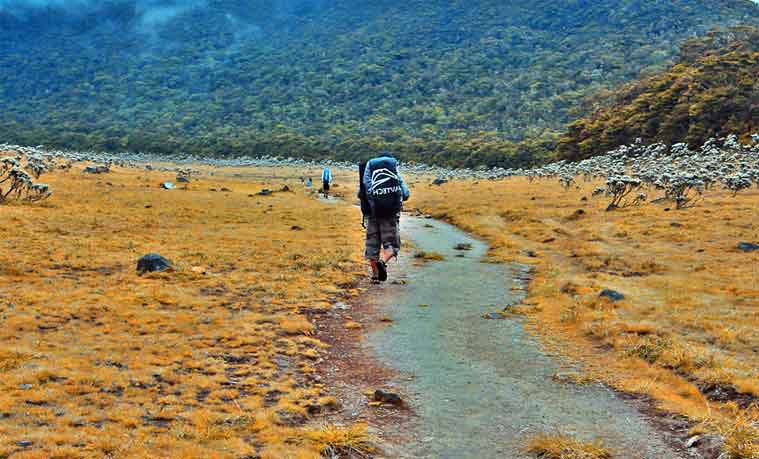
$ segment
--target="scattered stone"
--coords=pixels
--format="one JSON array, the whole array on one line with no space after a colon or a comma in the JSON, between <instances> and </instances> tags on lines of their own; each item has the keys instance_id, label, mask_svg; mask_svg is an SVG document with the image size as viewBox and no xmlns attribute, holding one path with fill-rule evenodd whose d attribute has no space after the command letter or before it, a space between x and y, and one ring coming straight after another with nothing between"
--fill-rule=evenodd
<instances>
[{"instance_id":1,"label":"scattered stone","mask_svg":"<svg viewBox=\"0 0 759 459\"><path fill-rule=\"evenodd\" d=\"M390 283L393 285L406 285L407 283L405 280L401 279L399 280L394 280Z\"/></svg>"},{"instance_id":2,"label":"scattered stone","mask_svg":"<svg viewBox=\"0 0 759 459\"><path fill-rule=\"evenodd\" d=\"M274 193L270 190L268 189L264 189L257 193L256 194L256 195L261 196L269 196L273 194Z\"/></svg>"},{"instance_id":3,"label":"scattered stone","mask_svg":"<svg viewBox=\"0 0 759 459\"><path fill-rule=\"evenodd\" d=\"M625 299L625 296L621 293L609 289L605 289L600 293L599 297L607 298L613 302L617 302Z\"/></svg>"},{"instance_id":4,"label":"scattered stone","mask_svg":"<svg viewBox=\"0 0 759 459\"><path fill-rule=\"evenodd\" d=\"M172 190L176 188L174 184L171 182L164 182L161 184L161 188L167 190Z\"/></svg>"},{"instance_id":5,"label":"scattered stone","mask_svg":"<svg viewBox=\"0 0 759 459\"><path fill-rule=\"evenodd\" d=\"M710 435L697 435L689 439L686 443L686 447L690 449L693 448L697 448L701 453L703 457L719 457L723 448L724 440L720 435L712 434Z\"/></svg>"},{"instance_id":6,"label":"scattered stone","mask_svg":"<svg viewBox=\"0 0 759 459\"><path fill-rule=\"evenodd\" d=\"M531 250L527 250L523 252L525 255L531 258L537 258L538 256L538 255L535 251Z\"/></svg>"},{"instance_id":7,"label":"scattered stone","mask_svg":"<svg viewBox=\"0 0 759 459\"><path fill-rule=\"evenodd\" d=\"M138 260L137 269L138 274L142 274L146 272L163 272L172 269L172 265L171 262L160 255L155 253L151 253L144 256Z\"/></svg>"},{"instance_id":8,"label":"scattered stone","mask_svg":"<svg viewBox=\"0 0 759 459\"><path fill-rule=\"evenodd\" d=\"M557 240L553 236L542 241L542 243L547 244L547 243L551 243Z\"/></svg>"},{"instance_id":9,"label":"scattered stone","mask_svg":"<svg viewBox=\"0 0 759 459\"><path fill-rule=\"evenodd\" d=\"M737 245L738 249L744 252L753 252L759 250L759 245L754 243L742 242Z\"/></svg>"},{"instance_id":10,"label":"scattered stone","mask_svg":"<svg viewBox=\"0 0 759 459\"><path fill-rule=\"evenodd\" d=\"M207 273L206 269L200 266L195 266L191 268L191 271L197 274L203 274L203 275L207 274Z\"/></svg>"},{"instance_id":11,"label":"scattered stone","mask_svg":"<svg viewBox=\"0 0 759 459\"><path fill-rule=\"evenodd\" d=\"M490 312L483 315L483 318L489 320L502 320L506 318L501 312Z\"/></svg>"},{"instance_id":12,"label":"scattered stone","mask_svg":"<svg viewBox=\"0 0 759 459\"><path fill-rule=\"evenodd\" d=\"M387 392L380 390L376 390L373 395L373 401L378 403L391 405L396 406L403 406L403 400L398 394Z\"/></svg>"},{"instance_id":13,"label":"scattered stone","mask_svg":"<svg viewBox=\"0 0 759 459\"><path fill-rule=\"evenodd\" d=\"M182 175L178 175L176 178L176 182L181 183L188 183L190 182L190 178L186 176Z\"/></svg>"},{"instance_id":14,"label":"scattered stone","mask_svg":"<svg viewBox=\"0 0 759 459\"><path fill-rule=\"evenodd\" d=\"M145 166L145 169L149 171L152 171L154 169L152 165L149 164Z\"/></svg>"},{"instance_id":15,"label":"scattered stone","mask_svg":"<svg viewBox=\"0 0 759 459\"><path fill-rule=\"evenodd\" d=\"M472 244L468 243L460 243L455 246L454 247L455 250L462 251L468 251L472 250L473 247Z\"/></svg>"},{"instance_id":16,"label":"scattered stone","mask_svg":"<svg viewBox=\"0 0 759 459\"><path fill-rule=\"evenodd\" d=\"M431 184L436 186L440 186L446 183L448 183L448 180L444 178L440 177L436 178Z\"/></svg>"},{"instance_id":17,"label":"scattered stone","mask_svg":"<svg viewBox=\"0 0 759 459\"><path fill-rule=\"evenodd\" d=\"M302 231L303 229L302 227L295 225L291 227L291 230L296 231Z\"/></svg>"},{"instance_id":18,"label":"scattered stone","mask_svg":"<svg viewBox=\"0 0 759 459\"><path fill-rule=\"evenodd\" d=\"M30 440L21 440L17 442L16 441L16 445L21 448L28 448L32 446L33 446L34 443Z\"/></svg>"},{"instance_id":19,"label":"scattered stone","mask_svg":"<svg viewBox=\"0 0 759 459\"><path fill-rule=\"evenodd\" d=\"M583 217L586 213L583 209L578 209L573 213L567 217L567 220L574 221L578 220Z\"/></svg>"},{"instance_id":20,"label":"scattered stone","mask_svg":"<svg viewBox=\"0 0 759 459\"><path fill-rule=\"evenodd\" d=\"M21 384L17 387L22 390L28 390L34 387L32 384L24 383L25 384Z\"/></svg>"},{"instance_id":21,"label":"scattered stone","mask_svg":"<svg viewBox=\"0 0 759 459\"><path fill-rule=\"evenodd\" d=\"M343 302L338 302L333 305L333 309L338 310L350 310L351 308L352 307L348 304Z\"/></svg>"},{"instance_id":22,"label":"scattered stone","mask_svg":"<svg viewBox=\"0 0 759 459\"><path fill-rule=\"evenodd\" d=\"M83 173L94 174L99 174L108 173L110 172L110 168L106 165L102 165L98 166L87 166L83 171Z\"/></svg>"},{"instance_id":23,"label":"scattered stone","mask_svg":"<svg viewBox=\"0 0 759 459\"><path fill-rule=\"evenodd\" d=\"M291 192L291 188L290 190L289 186L285 185L280 190L280 192ZM335 184L334 186L336 186Z\"/></svg>"},{"instance_id":24,"label":"scattered stone","mask_svg":"<svg viewBox=\"0 0 759 459\"><path fill-rule=\"evenodd\" d=\"M682 228L684 225L680 223L676 222L673 222L669 225L672 227L677 228Z\"/></svg>"},{"instance_id":25,"label":"scattered stone","mask_svg":"<svg viewBox=\"0 0 759 459\"><path fill-rule=\"evenodd\" d=\"M232 192L232 190L228 188L225 187L220 189L221 192Z\"/></svg>"}]
</instances>

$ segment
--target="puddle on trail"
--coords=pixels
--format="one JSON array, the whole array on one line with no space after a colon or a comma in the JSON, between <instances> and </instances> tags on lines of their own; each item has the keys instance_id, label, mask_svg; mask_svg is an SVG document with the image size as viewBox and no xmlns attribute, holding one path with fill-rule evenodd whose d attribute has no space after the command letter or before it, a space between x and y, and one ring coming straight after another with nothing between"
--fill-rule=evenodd
<instances>
[{"instance_id":1,"label":"puddle on trail","mask_svg":"<svg viewBox=\"0 0 759 459\"><path fill-rule=\"evenodd\" d=\"M577 387L556 382L551 378L559 369L557 363L542 353L533 339L525 333L518 319L484 320L483 314L499 310L519 300L512 290L514 276L523 269L515 266L480 263L488 247L450 225L430 220L404 217L402 225L404 235L419 250L438 252L445 257L444 261L415 265L407 261L390 265L392 281L393 271L401 271L407 285L384 284L375 301L395 323L368 336L368 344L385 364L400 371L402 375L397 381L418 416L419 429L413 444L403 446L403 458L521 458L524 441L531 433L560 431L588 440L600 438L620 458L673 458L677 457L638 413L601 386ZM471 243L472 250L463 252L453 249L459 243ZM411 259L413 250L406 248L405 260Z\"/></svg>"}]
</instances>

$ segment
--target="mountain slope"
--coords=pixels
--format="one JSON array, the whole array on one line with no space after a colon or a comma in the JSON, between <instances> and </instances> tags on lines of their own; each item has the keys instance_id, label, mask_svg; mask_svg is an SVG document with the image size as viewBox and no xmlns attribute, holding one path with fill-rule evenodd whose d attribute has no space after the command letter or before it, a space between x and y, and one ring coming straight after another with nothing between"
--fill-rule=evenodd
<instances>
[{"instance_id":1,"label":"mountain slope","mask_svg":"<svg viewBox=\"0 0 759 459\"><path fill-rule=\"evenodd\" d=\"M582 159L608 151L620 145L628 144L638 137L647 142L660 141L671 144L683 141L697 147L711 137L738 134L746 138L759 131L759 45L759 28L743 27L724 34L712 34L704 39L692 40L684 45L680 62L665 72L628 86L619 96L616 103L570 125L568 133L560 139L559 152L563 158L573 160Z\"/></svg>"},{"instance_id":2,"label":"mountain slope","mask_svg":"<svg viewBox=\"0 0 759 459\"><path fill-rule=\"evenodd\" d=\"M665 68L677 54L678 42L716 26L758 21L757 6L747 0L662 0L472 1L222 0L179 2L170 10L156 8L152 0L91 2L89 8L66 9L60 1L45 9L28 7L22 14L9 8L0 12L0 45L6 52L0 53L0 135L7 140L82 148L176 151L222 155L242 153L353 158L390 147L408 159L459 165L526 164L547 153L568 122L597 108L586 103L588 97L637 77L641 72Z\"/></svg>"}]
</instances>

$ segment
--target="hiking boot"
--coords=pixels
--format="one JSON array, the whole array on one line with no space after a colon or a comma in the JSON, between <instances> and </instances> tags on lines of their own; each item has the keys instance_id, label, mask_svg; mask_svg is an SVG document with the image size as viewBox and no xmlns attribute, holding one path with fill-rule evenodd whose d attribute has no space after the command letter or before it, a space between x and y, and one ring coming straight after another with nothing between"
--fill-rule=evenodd
<instances>
[{"instance_id":1,"label":"hiking boot","mask_svg":"<svg viewBox=\"0 0 759 459\"><path fill-rule=\"evenodd\" d=\"M384 282L388 279L387 267L386 263L384 261L380 260L377 264L378 278L380 282Z\"/></svg>"}]
</instances>

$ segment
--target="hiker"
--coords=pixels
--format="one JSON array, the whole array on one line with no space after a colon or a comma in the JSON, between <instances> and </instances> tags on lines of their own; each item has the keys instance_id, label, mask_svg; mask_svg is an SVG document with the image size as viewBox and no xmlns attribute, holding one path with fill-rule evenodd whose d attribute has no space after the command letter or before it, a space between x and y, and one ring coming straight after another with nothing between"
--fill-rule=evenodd
<instances>
[{"instance_id":1,"label":"hiker","mask_svg":"<svg viewBox=\"0 0 759 459\"><path fill-rule=\"evenodd\" d=\"M325 167L322 174L322 180L323 184L322 189L324 196L324 198L328 198L328 194L330 190L330 186L332 178L331 170L327 167Z\"/></svg>"},{"instance_id":2,"label":"hiker","mask_svg":"<svg viewBox=\"0 0 759 459\"><path fill-rule=\"evenodd\" d=\"M311 177L309 177L307 181L307 187L308 191L311 191L313 186L313 181Z\"/></svg>"},{"instance_id":3,"label":"hiker","mask_svg":"<svg viewBox=\"0 0 759 459\"><path fill-rule=\"evenodd\" d=\"M387 263L393 258L398 256L401 246L399 224L402 203L410 198L410 192L398 171L397 160L387 152L359 165L360 182L359 193L366 232L365 255L370 264L372 272L372 282L376 284L387 280Z\"/></svg>"}]
</instances>

